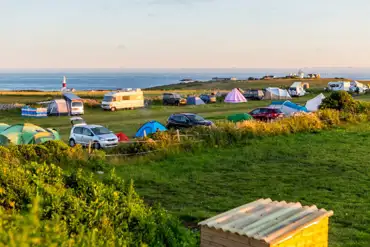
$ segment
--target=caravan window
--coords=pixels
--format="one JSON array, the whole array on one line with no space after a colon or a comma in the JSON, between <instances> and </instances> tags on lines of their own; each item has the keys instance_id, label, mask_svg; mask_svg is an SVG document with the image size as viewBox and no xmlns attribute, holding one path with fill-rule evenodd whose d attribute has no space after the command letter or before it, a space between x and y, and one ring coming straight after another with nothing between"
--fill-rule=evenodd
<instances>
[{"instance_id":1,"label":"caravan window","mask_svg":"<svg viewBox=\"0 0 370 247\"><path fill-rule=\"evenodd\" d=\"M115 101L115 98L112 96L104 96L104 97L103 101L107 102L111 102Z\"/></svg>"},{"instance_id":2,"label":"caravan window","mask_svg":"<svg viewBox=\"0 0 370 247\"><path fill-rule=\"evenodd\" d=\"M72 102L72 107L82 107L83 105L83 103L81 102Z\"/></svg>"}]
</instances>

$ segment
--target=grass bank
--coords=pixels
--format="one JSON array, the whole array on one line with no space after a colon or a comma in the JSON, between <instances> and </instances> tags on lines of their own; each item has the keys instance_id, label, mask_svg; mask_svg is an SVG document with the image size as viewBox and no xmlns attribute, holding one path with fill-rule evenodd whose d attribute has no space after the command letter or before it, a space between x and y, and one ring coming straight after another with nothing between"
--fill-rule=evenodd
<instances>
[{"instance_id":1,"label":"grass bank","mask_svg":"<svg viewBox=\"0 0 370 247\"><path fill-rule=\"evenodd\" d=\"M367 246L370 242L370 215L369 210L370 202L368 189L370 185L370 170L368 163L370 156L366 143L370 143L370 127L366 124L346 128L342 128L316 133L304 133L286 136L280 136L261 138L250 140L243 145L222 149L215 147L190 153L185 153L168 155L163 159L149 159L145 158L116 166L117 173L124 179L134 179L137 191L147 202L160 202L166 208L189 224L194 224L205 218L226 210L263 197L269 197L275 200L299 201L306 205L315 204L319 207L334 210L335 214L331 219L330 228L330 246Z\"/></svg>"}]
</instances>

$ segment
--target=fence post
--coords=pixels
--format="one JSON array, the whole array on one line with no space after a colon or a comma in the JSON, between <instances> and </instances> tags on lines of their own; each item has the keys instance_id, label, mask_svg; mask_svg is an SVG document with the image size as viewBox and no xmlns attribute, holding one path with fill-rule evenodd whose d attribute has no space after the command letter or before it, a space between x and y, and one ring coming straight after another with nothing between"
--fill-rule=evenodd
<instances>
[{"instance_id":1,"label":"fence post","mask_svg":"<svg viewBox=\"0 0 370 247\"><path fill-rule=\"evenodd\" d=\"M176 131L178 142L182 141L180 139L180 133L178 128Z\"/></svg>"},{"instance_id":2,"label":"fence post","mask_svg":"<svg viewBox=\"0 0 370 247\"><path fill-rule=\"evenodd\" d=\"M90 140L88 147L88 152L90 156L91 153L91 142Z\"/></svg>"},{"instance_id":3,"label":"fence post","mask_svg":"<svg viewBox=\"0 0 370 247\"><path fill-rule=\"evenodd\" d=\"M143 131L144 137L147 137L146 130Z\"/></svg>"}]
</instances>

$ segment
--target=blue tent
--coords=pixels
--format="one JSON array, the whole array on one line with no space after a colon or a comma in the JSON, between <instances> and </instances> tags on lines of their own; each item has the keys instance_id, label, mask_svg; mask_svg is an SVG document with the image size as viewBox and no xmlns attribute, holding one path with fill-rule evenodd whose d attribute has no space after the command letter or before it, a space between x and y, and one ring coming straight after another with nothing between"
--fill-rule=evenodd
<instances>
[{"instance_id":1,"label":"blue tent","mask_svg":"<svg viewBox=\"0 0 370 247\"><path fill-rule=\"evenodd\" d=\"M135 136L136 137L144 137L144 130L147 136L154 133L158 131L167 131L166 127L164 126L160 123L156 121L150 121L141 126L137 132Z\"/></svg>"},{"instance_id":2,"label":"blue tent","mask_svg":"<svg viewBox=\"0 0 370 247\"><path fill-rule=\"evenodd\" d=\"M190 105L201 105L205 104L203 100L198 97L190 96L187 99L187 104Z\"/></svg>"},{"instance_id":3,"label":"blue tent","mask_svg":"<svg viewBox=\"0 0 370 247\"><path fill-rule=\"evenodd\" d=\"M268 107L272 108L279 109L285 114L289 116L296 112L308 112L307 108L296 104L290 101L273 101L271 105Z\"/></svg>"}]
</instances>

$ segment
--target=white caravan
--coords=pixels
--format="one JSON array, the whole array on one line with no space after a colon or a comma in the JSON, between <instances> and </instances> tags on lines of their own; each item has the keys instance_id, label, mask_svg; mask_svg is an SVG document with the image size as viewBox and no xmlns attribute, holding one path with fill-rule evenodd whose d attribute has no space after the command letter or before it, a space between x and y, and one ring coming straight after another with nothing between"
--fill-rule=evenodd
<instances>
[{"instance_id":1,"label":"white caravan","mask_svg":"<svg viewBox=\"0 0 370 247\"><path fill-rule=\"evenodd\" d=\"M342 81L338 81L336 82L329 82L328 85L328 90L331 91L348 91L346 92L350 91L351 83L349 82Z\"/></svg>"},{"instance_id":2,"label":"white caravan","mask_svg":"<svg viewBox=\"0 0 370 247\"><path fill-rule=\"evenodd\" d=\"M351 85L350 87L350 91L353 92L363 93L367 91L369 89L368 86L361 83L357 81L353 81L349 84Z\"/></svg>"},{"instance_id":3,"label":"white caravan","mask_svg":"<svg viewBox=\"0 0 370 247\"><path fill-rule=\"evenodd\" d=\"M143 92L139 89L134 90L129 89L122 91L110 92L104 95L104 98L101 104L102 109L106 110L115 111L121 109L126 109L143 108L144 106L144 99Z\"/></svg>"},{"instance_id":4,"label":"white caravan","mask_svg":"<svg viewBox=\"0 0 370 247\"><path fill-rule=\"evenodd\" d=\"M303 83L301 82L294 82L289 88L288 90L289 94L293 97L297 97L304 96L306 93L305 89L304 91Z\"/></svg>"}]
</instances>

